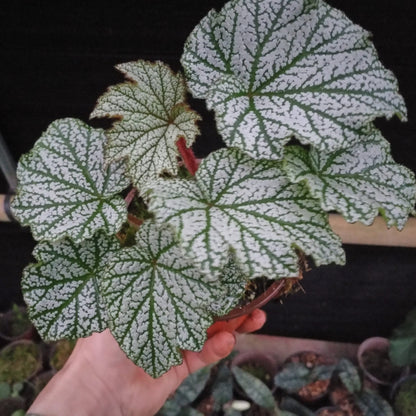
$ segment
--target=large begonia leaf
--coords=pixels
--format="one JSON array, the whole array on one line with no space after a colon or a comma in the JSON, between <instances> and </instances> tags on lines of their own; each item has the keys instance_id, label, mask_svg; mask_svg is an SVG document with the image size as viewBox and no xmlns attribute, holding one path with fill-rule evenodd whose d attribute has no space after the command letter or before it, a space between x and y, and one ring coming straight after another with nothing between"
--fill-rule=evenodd
<instances>
[{"instance_id":1,"label":"large begonia leaf","mask_svg":"<svg viewBox=\"0 0 416 416\"><path fill-rule=\"evenodd\" d=\"M27 266L23 273L22 286L24 298L29 308L29 314L39 333L46 340L57 340L63 338L70 338L74 339L88 336L95 332L103 331L107 326L108 322L107 313L99 289L99 280L111 256L121 248L115 236L107 236L102 233L98 233L93 238L77 244L68 238L57 242L40 242L33 253L38 263Z\"/></svg>"},{"instance_id":2,"label":"large begonia leaf","mask_svg":"<svg viewBox=\"0 0 416 416\"><path fill-rule=\"evenodd\" d=\"M209 155L201 164L196 175L196 180L177 179L162 180L154 187L150 201L149 209L154 213L157 221L170 224L175 230L177 237L185 251L205 272L214 274L223 269L231 252L242 272L251 278L265 276L271 278L290 277L298 275L298 265L297 248L314 258L316 264L324 264L332 262L343 263L344 255L339 238L333 234L329 227L327 216L320 207L318 201L313 199L304 185L290 183L279 163L268 161L258 161L253 159L236 149L222 149Z\"/></svg>"},{"instance_id":3,"label":"large begonia leaf","mask_svg":"<svg viewBox=\"0 0 416 416\"><path fill-rule=\"evenodd\" d=\"M105 166L103 146L106 140L103 130L91 128L80 120L67 118L54 121L35 144L32 150L20 159L17 171L19 183L17 195L13 202L12 208L15 216L24 225L30 225L35 239L54 241L67 236L77 242L90 238L96 231L102 230L109 235L117 232L127 217L127 209L123 199L118 195L129 183L126 177L124 164L120 162Z\"/></svg>"},{"instance_id":4,"label":"large begonia leaf","mask_svg":"<svg viewBox=\"0 0 416 416\"><path fill-rule=\"evenodd\" d=\"M208 108L215 110L219 130L227 144L241 149L255 158L280 159L283 154L283 146L294 135L304 144L311 144L322 150L330 151L346 146L360 138L369 122L380 116L390 117L396 114L403 119L407 116L403 99L398 93L397 81L392 73L382 66L366 31L354 24L341 12L319 0L234 0L226 4L220 12L211 11L196 27L187 40L182 60L190 89L195 97L207 99Z\"/></svg>"},{"instance_id":5,"label":"large begonia leaf","mask_svg":"<svg viewBox=\"0 0 416 416\"><path fill-rule=\"evenodd\" d=\"M201 350L206 338L206 330L212 322L210 304L215 302L225 294L219 279L201 273L183 254L174 239L171 230L165 227L159 228L150 221L143 224L136 235L137 245L121 251L112 258L102 283L102 291L112 323L111 329L114 336L129 358L154 377L158 377L172 366L178 364L183 360L180 349ZM236 295L235 303L244 288L244 284Z\"/></svg>"},{"instance_id":6,"label":"large begonia leaf","mask_svg":"<svg viewBox=\"0 0 416 416\"><path fill-rule=\"evenodd\" d=\"M368 226L380 212L386 219L388 226L396 225L399 229L403 227L410 213L414 212L414 205L416 201L416 186L414 173L405 167L396 163L390 153L390 146L378 130L374 129L365 139L348 148L329 153L320 152L315 149L308 150L297 146L288 147L285 158L286 162L286 169L291 180L297 182L306 181L312 194L321 201L322 208L328 211L333 210L339 211L349 222L361 221Z\"/></svg>"},{"instance_id":7,"label":"large begonia leaf","mask_svg":"<svg viewBox=\"0 0 416 416\"><path fill-rule=\"evenodd\" d=\"M109 117L117 119L112 128L107 131L109 142L106 152L107 159L112 161L122 158L128 158L128 171L135 185L140 189L146 188L147 184L164 172L176 175L178 167L176 141L183 136L188 146L192 144L199 132L196 122L201 118L185 104L185 98L186 90L184 80L181 74L174 74L168 66L160 62L151 63L143 60L118 65L117 68L131 81L110 87L108 91L100 97L90 117Z\"/></svg>"}]
</instances>

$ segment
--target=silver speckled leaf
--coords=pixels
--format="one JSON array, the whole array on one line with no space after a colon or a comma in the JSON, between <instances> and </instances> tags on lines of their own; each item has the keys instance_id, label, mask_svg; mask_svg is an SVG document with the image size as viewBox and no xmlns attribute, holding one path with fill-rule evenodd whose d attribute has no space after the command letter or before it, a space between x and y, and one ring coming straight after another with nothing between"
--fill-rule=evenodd
<instances>
[{"instance_id":1,"label":"silver speckled leaf","mask_svg":"<svg viewBox=\"0 0 416 416\"><path fill-rule=\"evenodd\" d=\"M406 119L406 110L403 99L398 93L397 81L392 73L382 66L366 31L354 24L341 12L319 0L234 0L226 4L220 12L212 11L198 24L187 40L181 61L192 93L196 98L206 98L208 107L215 110L218 127L227 145L240 148L254 158L279 159L283 156L283 146L295 135L303 144L311 144L322 150L330 151L347 146L360 138L366 125L375 118L381 116L391 117L396 113L401 119Z\"/></svg>"},{"instance_id":2,"label":"silver speckled leaf","mask_svg":"<svg viewBox=\"0 0 416 416\"><path fill-rule=\"evenodd\" d=\"M174 74L168 66L160 62L153 63L141 60L116 66L132 82L127 82L113 86L103 95L99 99L91 117L109 117L117 119L112 128L108 130L109 143L106 150L106 158L111 161L128 158L128 170L134 184L141 190L146 189L147 185L164 172L176 174L178 170L176 141L180 137L184 137L188 146L192 144L199 131L196 122L200 119L199 115L190 109L185 103L186 88L181 74Z\"/></svg>"},{"instance_id":3,"label":"silver speckled leaf","mask_svg":"<svg viewBox=\"0 0 416 416\"><path fill-rule=\"evenodd\" d=\"M25 300L29 308L29 315L42 338L46 340L57 340L63 338L69 338L74 339L88 336L95 332L103 331L107 326L107 313L99 289L99 280L111 256L121 248L115 237L99 233L91 239L78 244L68 239L57 242L42 242L37 245L33 254L38 263L27 266L23 273L22 288Z\"/></svg>"},{"instance_id":4,"label":"silver speckled leaf","mask_svg":"<svg viewBox=\"0 0 416 416\"><path fill-rule=\"evenodd\" d=\"M327 216L320 207L318 201L311 197L306 187L301 184L291 184L279 163L267 161L257 161L235 149L222 149L209 155L201 164L196 175L196 180L183 180L177 179L160 181L153 189L149 207L158 222L171 224L184 250L206 273L218 274L228 262L228 254L232 252L236 262L243 273L251 278L265 276L274 279L282 277L296 276L298 272L298 261L295 247L313 257L317 265L333 262L344 263L344 255L339 238L329 229Z\"/></svg>"},{"instance_id":5,"label":"silver speckled leaf","mask_svg":"<svg viewBox=\"0 0 416 416\"><path fill-rule=\"evenodd\" d=\"M288 148L285 156L286 164L286 169L291 180L295 182L306 181L312 194L321 201L322 208L327 211L335 210L341 213L347 221L352 222L360 221L367 225L372 223L375 218L380 212L386 220L388 226L396 225L399 229L403 227L408 219L408 215L414 212L414 205L416 201L416 186L414 173L405 167L396 163L390 153L390 146L378 130L374 129L365 139L347 149L343 149L330 153L325 153L294 146Z\"/></svg>"},{"instance_id":6,"label":"silver speckled leaf","mask_svg":"<svg viewBox=\"0 0 416 416\"><path fill-rule=\"evenodd\" d=\"M30 226L35 239L55 241L64 237L69 237L77 242L90 238L96 231L101 230L108 234L116 233L128 215L124 200L118 195L129 183L125 175L124 163L118 162L105 167L103 149L106 139L103 130L94 129L79 120L67 118L54 121L35 144L32 150L21 158L17 170L17 175L19 183L17 195L12 204L13 213L22 224Z\"/></svg>"},{"instance_id":7,"label":"silver speckled leaf","mask_svg":"<svg viewBox=\"0 0 416 416\"><path fill-rule=\"evenodd\" d=\"M182 360L180 349L201 350L206 338L206 330L212 322L210 306L225 294L219 279L201 273L183 254L174 239L171 231L165 227L159 228L150 220L141 226L136 236L137 245L121 251L112 259L102 281L102 291L112 323L111 328L113 335L129 358L154 377L158 377L174 365L179 364ZM243 284L240 291L245 288Z\"/></svg>"}]
</instances>

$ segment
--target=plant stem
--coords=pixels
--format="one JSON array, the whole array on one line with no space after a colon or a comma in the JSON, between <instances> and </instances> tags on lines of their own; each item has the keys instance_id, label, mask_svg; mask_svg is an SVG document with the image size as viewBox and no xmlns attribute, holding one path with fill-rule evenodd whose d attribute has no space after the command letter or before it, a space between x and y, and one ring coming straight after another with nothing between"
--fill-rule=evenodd
<instances>
[{"instance_id":1,"label":"plant stem","mask_svg":"<svg viewBox=\"0 0 416 416\"><path fill-rule=\"evenodd\" d=\"M128 213L128 222L132 225L138 228L143 224L143 220L138 218L132 214L130 213Z\"/></svg>"},{"instance_id":2,"label":"plant stem","mask_svg":"<svg viewBox=\"0 0 416 416\"><path fill-rule=\"evenodd\" d=\"M127 207L130 205L136 193L136 188L133 187L126 196L125 199L125 200Z\"/></svg>"},{"instance_id":3,"label":"plant stem","mask_svg":"<svg viewBox=\"0 0 416 416\"><path fill-rule=\"evenodd\" d=\"M194 176L198 168L198 162L191 148L186 147L186 142L184 137L180 137L176 143L176 145L178 149L184 164L190 174Z\"/></svg>"}]
</instances>

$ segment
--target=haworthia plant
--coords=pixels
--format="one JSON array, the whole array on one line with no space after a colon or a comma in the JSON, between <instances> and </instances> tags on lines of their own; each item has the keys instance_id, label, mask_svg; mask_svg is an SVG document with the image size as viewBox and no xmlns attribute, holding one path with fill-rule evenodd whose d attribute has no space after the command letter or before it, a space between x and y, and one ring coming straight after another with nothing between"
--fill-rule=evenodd
<instances>
[{"instance_id":1,"label":"haworthia plant","mask_svg":"<svg viewBox=\"0 0 416 416\"><path fill-rule=\"evenodd\" d=\"M92 237L99 229L110 235L118 231L127 217L127 208L122 198L117 194L130 184L125 176L124 163L118 162L107 166L104 162L104 146L106 138L103 130L95 130L79 120L69 118L54 121L36 143L31 151L22 157L18 165L17 174L19 181L18 193L13 202L13 213L23 225L30 225L35 239L54 241L67 236L77 243Z\"/></svg>"},{"instance_id":2,"label":"haworthia plant","mask_svg":"<svg viewBox=\"0 0 416 416\"><path fill-rule=\"evenodd\" d=\"M329 228L326 214L321 209L315 199L310 196L306 187L300 184L290 184L280 164L267 161L256 161L234 149L222 149L211 154L201 163L195 180L162 180L154 187L149 207L158 222L171 224L174 229L181 244L203 271L213 274L218 274L226 264L230 251L243 272L251 277L267 276L272 279L298 275L298 261L295 247L312 256L317 264L324 264L332 262L343 263L344 255L339 239Z\"/></svg>"},{"instance_id":3,"label":"haworthia plant","mask_svg":"<svg viewBox=\"0 0 416 416\"><path fill-rule=\"evenodd\" d=\"M108 325L108 315L99 288L99 281L109 260L121 248L115 236L106 236L102 233L78 245L68 238L58 242L40 242L33 254L38 263L30 265L25 269L22 281L22 288L25 300L29 308L29 316L34 323L40 335L46 340L57 340L63 338L70 338L75 339L88 336L95 332L103 331Z\"/></svg>"},{"instance_id":4,"label":"haworthia plant","mask_svg":"<svg viewBox=\"0 0 416 416\"><path fill-rule=\"evenodd\" d=\"M107 131L109 142L106 151L106 157L110 162L122 158L128 158L128 172L133 182L140 190L146 189L147 185L162 173L176 174L178 169L176 143L180 136L184 138L189 147L199 133L196 123L201 118L185 104L185 96L186 90L182 74L174 74L168 66L160 62L152 63L140 60L116 66L126 76L129 81L112 87L99 99L91 117L108 117L117 119L111 129Z\"/></svg>"},{"instance_id":5,"label":"haworthia plant","mask_svg":"<svg viewBox=\"0 0 416 416\"><path fill-rule=\"evenodd\" d=\"M102 292L111 320L111 330L117 341L130 358L154 377L160 376L173 365L179 364L182 360L180 349L200 350L206 338L206 330L213 322L210 306L225 294L220 279L203 274L183 255L170 230L166 227L158 228L153 222L148 221L140 227L136 237L137 241L136 245L119 252L111 259L109 267L102 280ZM234 304L244 289L244 285L240 285Z\"/></svg>"},{"instance_id":6,"label":"haworthia plant","mask_svg":"<svg viewBox=\"0 0 416 416\"><path fill-rule=\"evenodd\" d=\"M285 159L287 172L291 181L296 182L306 181L312 194L321 201L322 208L327 211L335 210L340 212L346 220L351 222L360 221L368 226L380 212L386 219L387 225L402 228L413 211L416 200L415 174L405 167L395 163L390 153L390 145L382 136L378 130L373 129L371 133L362 140L346 149L342 149L332 153L320 152L315 149L308 150L299 146L292 146L287 149Z\"/></svg>"},{"instance_id":7,"label":"haworthia plant","mask_svg":"<svg viewBox=\"0 0 416 416\"><path fill-rule=\"evenodd\" d=\"M218 128L228 146L236 146L256 158L279 159L283 157L283 146L293 135L305 144L310 144L322 150L332 151L361 139L368 123L378 116L390 117L395 114L405 120L406 111L403 99L398 93L397 83L393 74L382 66L366 31L354 24L342 13L320 0L233 0L226 4L220 12L211 11L196 27L186 42L182 61L190 88L194 96L206 99L209 108L215 110Z\"/></svg>"}]
</instances>

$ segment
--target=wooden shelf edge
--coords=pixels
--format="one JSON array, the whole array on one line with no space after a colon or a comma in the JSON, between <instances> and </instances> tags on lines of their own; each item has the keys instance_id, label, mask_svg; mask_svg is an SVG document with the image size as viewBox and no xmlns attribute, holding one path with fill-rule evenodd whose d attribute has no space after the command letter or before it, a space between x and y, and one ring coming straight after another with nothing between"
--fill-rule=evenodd
<instances>
[{"instance_id":1,"label":"wooden shelf edge","mask_svg":"<svg viewBox=\"0 0 416 416\"><path fill-rule=\"evenodd\" d=\"M384 220L382 217L377 217L374 221L372 225L367 226L360 223L347 223L340 214L329 214L329 223L336 234L340 236L343 243L347 244L370 245L388 246L409 247L416 247L416 217L410 217L404 228L400 231L393 227L388 229Z\"/></svg>"}]
</instances>

